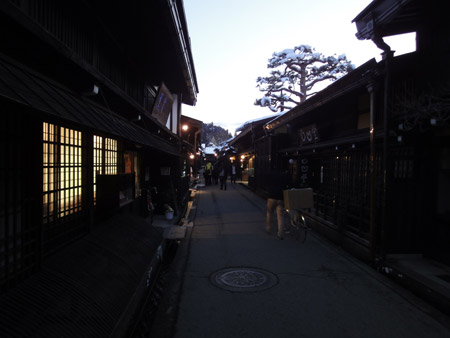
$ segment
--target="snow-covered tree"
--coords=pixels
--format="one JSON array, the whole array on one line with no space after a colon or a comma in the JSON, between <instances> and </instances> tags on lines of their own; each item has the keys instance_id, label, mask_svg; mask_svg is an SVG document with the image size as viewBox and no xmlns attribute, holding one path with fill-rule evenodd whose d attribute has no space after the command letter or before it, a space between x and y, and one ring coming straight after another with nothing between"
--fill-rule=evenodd
<instances>
[{"instance_id":1,"label":"snow-covered tree","mask_svg":"<svg viewBox=\"0 0 450 338\"><path fill-rule=\"evenodd\" d=\"M307 45L301 45L290 49L286 49L278 53L274 53L268 62L267 68L272 69L269 76L257 78L257 86L261 92L265 93L262 98L256 99L255 104L264 107L269 107L272 111L276 112L280 110L289 109L297 105L315 93L310 93L311 89L320 82L327 80L333 81L343 76L355 68L344 54L339 56L326 56L315 51L315 49Z\"/></svg>"}]
</instances>

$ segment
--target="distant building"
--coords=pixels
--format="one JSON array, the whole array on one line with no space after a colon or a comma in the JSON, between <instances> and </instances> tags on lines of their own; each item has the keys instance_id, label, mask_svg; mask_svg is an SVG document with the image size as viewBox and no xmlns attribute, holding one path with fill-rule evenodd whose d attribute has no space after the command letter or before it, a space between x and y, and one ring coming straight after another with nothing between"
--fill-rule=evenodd
<instances>
[{"instance_id":1,"label":"distant building","mask_svg":"<svg viewBox=\"0 0 450 338\"><path fill-rule=\"evenodd\" d=\"M247 183L250 188L257 190L263 193L262 188L266 185L261 181L265 179L265 174L271 167L267 167L269 158L262 153L257 148L261 141L266 139L267 135L264 129L265 124L281 114L274 114L274 115L248 121L236 129L236 136L229 141L230 146L234 146L236 153L236 161L239 166L239 171L240 177L243 182Z\"/></svg>"},{"instance_id":2,"label":"distant building","mask_svg":"<svg viewBox=\"0 0 450 338\"><path fill-rule=\"evenodd\" d=\"M197 173L201 165L202 155L202 147L201 143L202 133L202 121L189 117L182 115L181 118L181 136L183 143L183 148L185 156L184 161L184 169L195 174Z\"/></svg>"}]
</instances>

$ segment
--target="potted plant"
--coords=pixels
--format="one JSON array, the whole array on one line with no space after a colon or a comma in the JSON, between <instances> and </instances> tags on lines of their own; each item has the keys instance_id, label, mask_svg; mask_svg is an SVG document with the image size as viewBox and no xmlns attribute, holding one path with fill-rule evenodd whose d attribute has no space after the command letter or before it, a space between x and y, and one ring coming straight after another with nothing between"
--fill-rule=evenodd
<instances>
[{"instance_id":1,"label":"potted plant","mask_svg":"<svg viewBox=\"0 0 450 338\"><path fill-rule=\"evenodd\" d=\"M172 220L174 215L174 210L170 205L166 204L164 205L165 211L165 218L168 220Z\"/></svg>"}]
</instances>

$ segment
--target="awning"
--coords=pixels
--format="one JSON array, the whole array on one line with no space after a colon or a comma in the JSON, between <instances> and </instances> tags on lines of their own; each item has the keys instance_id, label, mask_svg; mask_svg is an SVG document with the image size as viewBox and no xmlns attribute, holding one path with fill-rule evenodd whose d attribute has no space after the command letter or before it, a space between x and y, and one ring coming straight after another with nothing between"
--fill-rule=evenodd
<instances>
[{"instance_id":1,"label":"awning","mask_svg":"<svg viewBox=\"0 0 450 338\"><path fill-rule=\"evenodd\" d=\"M116 137L145 146L151 147L166 153L179 156L180 152L178 145L172 144L137 125L132 123L119 115L92 102L86 98L73 92L59 84L17 64L13 61L0 57L0 96L33 108L40 111L77 124L85 127L104 132Z\"/></svg>"},{"instance_id":2,"label":"awning","mask_svg":"<svg viewBox=\"0 0 450 338\"><path fill-rule=\"evenodd\" d=\"M310 144L299 146L295 146L287 148L280 149L277 151L279 154L286 153L305 152L313 150L317 150L327 148L332 148L337 146L341 146L351 144L357 144L363 142L370 142L370 134L367 130L367 132L357 134L346 137L319 142L314 144ZM374 135L375 140L381 139L384 135L384 131L382 130L380 131L376 131Z\"/></svg>"}]
</instances>

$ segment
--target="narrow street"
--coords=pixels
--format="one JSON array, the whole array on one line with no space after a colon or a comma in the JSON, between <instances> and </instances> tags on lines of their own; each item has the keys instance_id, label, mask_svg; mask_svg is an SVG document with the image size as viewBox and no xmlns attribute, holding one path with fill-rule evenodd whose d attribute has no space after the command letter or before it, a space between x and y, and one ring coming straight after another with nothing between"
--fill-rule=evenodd
<instances>
[{"instance_id":1,"label":"narrow street","mask_svg":"<svg viewBox=\"0 0 450 338\"><path fill-rule=\"evenodd\" d=\"M242 185L228 183L227 191L220 190L218 185L199 187L194 226L182 245L188 245L181 289L173 333L175 338L224 337L359 337L448 337L450 333L450 319L374 270L313 233L309 234L305 243L300 243L289 237L278 241L275 231L271 236L264 232L265 201ZM275 230L275 216L272 224Z\"/></svg>"}]
</instances>

